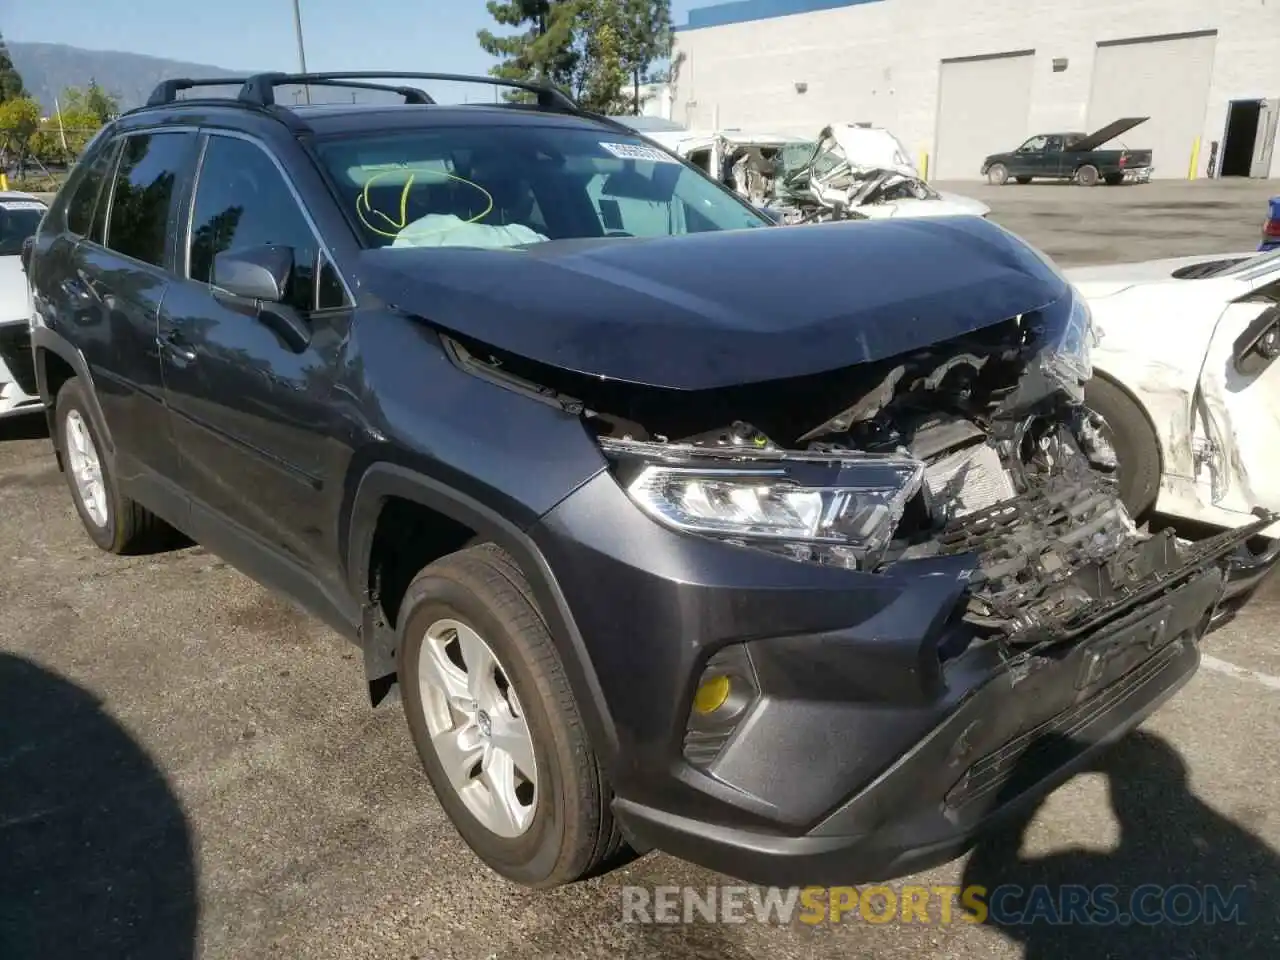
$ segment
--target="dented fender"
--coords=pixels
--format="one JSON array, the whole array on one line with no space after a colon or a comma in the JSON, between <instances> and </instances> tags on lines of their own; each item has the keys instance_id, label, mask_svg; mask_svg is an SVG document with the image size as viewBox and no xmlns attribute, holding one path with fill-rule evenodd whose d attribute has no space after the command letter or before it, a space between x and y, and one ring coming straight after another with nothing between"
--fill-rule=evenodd
<instances>
[{"instance_id":1,"label":"dented fender","mask_svg":"<svg viewBox=\"0 0 1280 960\"><path fill-rule=\"evenodd\" d=\"M1241 375L1233 366L1237 341L1270 303L1258 294L1266 279L1255 276L1180 280L1170 276L1174 260L1067 272L1091 305L1097 338L1093 354L1094 369L1123 387L1143 409L1155 430L1163 462L1157 511L1220 527L1237 527L1254 521L1253 509L1280 510L1280 364L1269 364L1252 376ZM1280 537L1279 525L1266 532Z\"/></svg>"}]
</instances>

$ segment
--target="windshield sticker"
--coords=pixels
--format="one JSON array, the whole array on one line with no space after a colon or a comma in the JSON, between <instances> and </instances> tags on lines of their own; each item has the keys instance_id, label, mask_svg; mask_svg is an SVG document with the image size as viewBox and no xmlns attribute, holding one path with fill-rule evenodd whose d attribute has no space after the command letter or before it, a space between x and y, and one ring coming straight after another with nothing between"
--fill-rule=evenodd
<instances>
[{"instance_id":1,"label":"windshield sticker","mask_svg":"<svg viewBox=\"0 0 1280 960\"><path fill-rule=\"evenodd\" d=\"M34 210L43 212L47 209L45 205L36 201L16 201L0 200L0 208L7 210Z\"/></svg>"},{"instance_id":2,"label":"windshield sticker","mask_svg":"<svg viewBox=\"0 0 1280 960\"><path fill-rule=\"evenodd\" d=\"M679 160L659 148L645 145L607 142L601 142L600 146L617 158L627 160L650 161L648 162L679 164Z\"/></svg>"}]
</instances>

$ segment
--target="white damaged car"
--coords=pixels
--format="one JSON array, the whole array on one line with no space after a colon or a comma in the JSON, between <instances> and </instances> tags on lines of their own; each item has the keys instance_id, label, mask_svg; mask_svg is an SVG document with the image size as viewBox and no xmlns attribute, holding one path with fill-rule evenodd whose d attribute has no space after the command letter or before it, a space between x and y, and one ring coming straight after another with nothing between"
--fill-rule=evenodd
<instances>
[{"instance_id":1,"label":"white damaged car","mask_svg":"<svg viewBox=\"0 0 1280 960\"><path fill-rule=\"evenodd\" d=\"M1280 250L1272 253L1204 256L1064 270L1090 305L1094 320L1093 377L1086 390L1086 405L1102 419L1101 430L1119 459L1119 480L1124 501L1137 518L1152 512L1225 530L1252 522L1255 508L1280 510ZM1272 538L1280 537L1279 523L1265 532Z\"/></svg>"},{"instance_id":2,"label":"white damaged car","mask_svg":"<svg viewBox=\"0 0 1280 960\"><path fill-rule=\"evenodd\" d=\"M835 219L882 219L894 217L987 216L991 209L980 200L937 190L924 179L902 144L888 129L861 124L837 123L826 126L815 140L774 132L736 129L692 130L658 118L621 116L612 118L708 173L783 223L804 223Z\"/></svg>"},{"instance_id":3,"label":"white damaged car","mask_svg":"<svg viewBox=\"0 0 1280 960\"><path fill-rule=\"evenodd\" d=\"M41 409L39 397L35 395L34 374L29 335L29 326L32 308L26 276L21 261L22 242L34 234L48 207L34 195L17 192L0 192L0 418Z\"/></svg>"}]
</instances>

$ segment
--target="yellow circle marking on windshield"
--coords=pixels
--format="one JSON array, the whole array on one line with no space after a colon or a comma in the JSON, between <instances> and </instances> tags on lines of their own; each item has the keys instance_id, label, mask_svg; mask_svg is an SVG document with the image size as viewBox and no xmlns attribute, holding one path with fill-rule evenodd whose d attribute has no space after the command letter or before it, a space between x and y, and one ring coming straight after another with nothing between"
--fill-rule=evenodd
<instances>
[{"instance_id":1,"label":"yellow circle marking on windshield","mask_svg":"<svg viewBox=\"0 0 1280 960\"><path fill-rule=\"evenodd\" d=\"M388 170L371 175L366 181L361 192L357 197L355 207L358 218L368 229L378 235L395 239L408 224L407 207L409 192L416 179L417 174L410 173L401 192L400 198L398 223L382 211L372 207L369 197L369 190L379 178L398 171ZM479 191L486 198L487 206L480 214L462 222L466 224L473 224L483 219L493 210L495 205L492 195L481 186L473 181L448 173L442 172L435 175L468 185ZM381 229L373 224L366 215L366 211L370 214L375 214L396 230L392 232ZM429 233L444 232L451 228L443 228Z\"/></svg>"}]
</instances>

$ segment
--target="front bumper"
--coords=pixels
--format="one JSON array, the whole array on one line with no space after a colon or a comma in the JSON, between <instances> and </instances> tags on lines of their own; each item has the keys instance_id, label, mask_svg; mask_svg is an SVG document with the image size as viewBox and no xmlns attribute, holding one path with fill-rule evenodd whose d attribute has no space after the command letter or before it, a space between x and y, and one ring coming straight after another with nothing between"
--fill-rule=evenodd
<instances>
[{"instance_id":1,"label":"front bumper","mask_svg":"<svg viewBox=\"0 0 1280 960\"><path fill-rule=\"evenodd\" d=\"M1217 613L1230 579L1255 583L1275 566L1275 556L1258 557L1248 569L1236 553L1257 531L1250 526L1198 545L1182 566L1115 601L1066 641L1010 654L995 643L965 644L970 627L958 617L972 567L964 555L903 562L877 576L814 566L665 531L634 510L611 478L602 474L579 489L531 531L556 576L598 680L599 708L609 715L618 740L604 754L618 818L636 846L659 849L746 881L784 885L863 882L903 875L953 858L993 823L1041 797L1088 763L1093 753L1137 725L1194 673L1199 660L1197 643ZM690 763L682 753L691 697L709 656L731 643L745 647L761 682L762 699L711 763Z\"/></svg>"}]
</instances>

